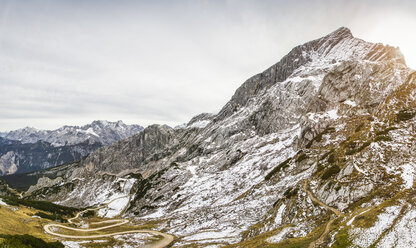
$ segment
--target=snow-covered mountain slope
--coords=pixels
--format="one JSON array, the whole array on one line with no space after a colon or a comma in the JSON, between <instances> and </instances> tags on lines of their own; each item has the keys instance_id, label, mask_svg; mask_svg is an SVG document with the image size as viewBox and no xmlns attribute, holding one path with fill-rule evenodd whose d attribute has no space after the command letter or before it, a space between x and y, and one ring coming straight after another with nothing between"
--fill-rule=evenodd
<instances>
[{"instance_id":1,"label":"snow-covered mountain slope","mask_svg":"<svg viewBox=\"0 0 416 248\"><path fill-rule=\"evenodd\" d=\"M160 229L173 234L178 238L173 247L218 247L227 243L231 247L414 247L416 243L411 237L416 223L413 216L416 210L414 179L416 169L414 165L416 128L416 73L406 66L404 59L398 48L368 42L355 38L347 28L340 28L333 33L295 48L279 62L263 72L247 80L217 115L202 114L195 117L186 125L174 129L164 126L154 125L131 137L92 153L79 163L67 167L58 184L36 185L28 198L55 200L65 205L86 206L93 204L96 195L111 197L113 193L109 186L133 178L137 179L129 190L131 200L125 215L138 221L157 221Z\"/></svg>"},{"instance_id":2,"label":"snow-covered mountain slope","mask_svg":"<svg viewBox=\"0 0 416 248\"><path fill-rule=\"evenodd\" d=\"M72 145L81 143L89 140L93 142L98 142L104 145L108 145L131 136L143 130L143 127L136 125L127 125L120 121L115 122L103 121L98 120L86 125L80 127L76 126L64 126L55 130L38 130L34 128L28 127L4 133L0 133L0 137L2 137L11 140L16 140L25 143L35 143L40 140L50 143L55 146Z\"/></svg>"}]
</instances>

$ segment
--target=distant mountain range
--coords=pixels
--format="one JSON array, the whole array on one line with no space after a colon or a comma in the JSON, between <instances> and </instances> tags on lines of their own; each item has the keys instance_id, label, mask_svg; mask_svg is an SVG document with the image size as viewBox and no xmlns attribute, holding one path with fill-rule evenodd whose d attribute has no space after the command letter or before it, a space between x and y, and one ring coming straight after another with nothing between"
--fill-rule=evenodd
<instances>
[{"instance_id":1,"label":"distant mountain range","mask_svg":"<svg viewBox=\"0 0 416 248\"><path fill-rule=\"evenodd\" d=\"M55 130L40 130L28 127L8 132L0 133L0 176L33 171L47 168L78 160L99 148L129 137L143 130L143 127L138 125L127 125L120 121L115 122L103 121L93 121L92 123L80 127L76 126L64 126Z\"/></svg>"},{"instance_id":2,"label":"distant mountain range","mask_svg":"<svg viewBox=\"0 0 416 248\"><path fill-rule=\"evenodd\" d=\"M142 131L143 127L139 125L127 125L121 121L113 122L102 120L97 120L89 124L80 127L78 126L66 126L53 130L39 130L31 127L27 127L9 132L0 133L0 137L10 140L20 141L22 143L35 143L40 140L50 143L54 146L59 146L79 144L88 140L92 143L97 142L101 143L103 145L108 145L131 136L136 133Z\"/></svg>"}]
</instances>

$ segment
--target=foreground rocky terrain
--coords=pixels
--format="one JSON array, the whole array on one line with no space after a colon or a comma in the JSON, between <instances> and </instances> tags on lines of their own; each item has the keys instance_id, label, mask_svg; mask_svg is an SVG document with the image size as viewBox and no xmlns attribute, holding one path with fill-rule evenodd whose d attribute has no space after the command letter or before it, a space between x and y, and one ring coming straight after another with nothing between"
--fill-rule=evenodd
<instances>
[{"instance_id":1,"label":"foreground rocky terrain","mask_svg":"<svg viewBox=\"0 0 416 248\"><path fill-rule=\"evenodd\" d=\"M103 210L99 215L110 217L123 213L124 217L140 222L157 222L159 230L177 236L174 247L317 247L416 247L416 240L411 236L416 230L416 208L414 182L415 165L413 161L415 157L416 73L407 67L403 56L398 48L366 42L354 37L347 28L340 28L329 35L296 47L276 64L245 82L218 114L202 114L195 117L185 126L173 129L165 126L152 125L137 134L91 153L79 162L67 166L58 174L43 178L25 194L26 198L51 200L67 206L86 207L126 195L130 199Z\"/></svg>"},{"instance_id":2,"label":"foreground rocky terrain","mask_svg":"<svg viewBox=\"0 0 416 248\"><path fill-rule=\"evenodd\" d=\"M136 125L127 125L122 122L95 121L90 124L81 127L73 126L65 126L55 130L39 130L29 127L5 133L0 133L0 176L35 171L71 162L77 161L100 147L111 144L117 141L131 136L143 130L143 127Z\"/></svg>"}]
</instances>

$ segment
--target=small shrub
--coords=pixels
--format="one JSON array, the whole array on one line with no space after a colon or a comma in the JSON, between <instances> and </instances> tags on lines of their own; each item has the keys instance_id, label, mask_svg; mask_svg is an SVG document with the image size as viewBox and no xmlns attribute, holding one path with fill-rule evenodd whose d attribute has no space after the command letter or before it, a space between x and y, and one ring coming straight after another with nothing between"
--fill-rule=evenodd
<instances>
[{"instance_id":1,"label":"small shrub","mask_svg":"<svg viewBox=\"0 0 416 248\"><path fill-rule=\"evenodd\" d=\"M297 195L299 189L298 188L292 189L293 188L289 188L284 192L284 196L288 199L296 195Z\"/></svg>"},{"instance_id":2,"label":"small shrub","mask_svg":"<svg viewBox=\"0 0 416 248\"><path fill-rule=\"evenodd\" d=\"M351 155L361 151L372 143L371 141L367 141L363 143L360 147L352 149L347 150L345 153L347 155Z\"/></svg>"},{"instance_id":3,"label":"small shrub","mask_svg":"<svg viewBox=\"0 0 416 248\"><path fill-rule=\"evenodd\" d=\"M350 141L346 144L347 146L348 147L351 149L356 148L356 142L354 141Z\"/></svg>"},{"instance_id":4,"label":"small shrub","mask_svg":"<svg viewBox=\"0 0 416 248\"><path fill-rule=\"evenodd\" d=\"M396 122L405 121L412 119L416 114L416 112L414 112L404 109L405 110L400 110L396 115Z\"/></svg>"},{"instance_id":5,"label":"small shrub","mask_svg":"<svg viewBox=\"0 0 416 248\"><path fill-rule=\"evenodd\" d=\"M325 180L340 172L340 169L338 165L333 165L324 172L321 178L324 180Z\"/></svg>"},{"instance_id":6,"label":"small shrub","mask_svg":"<svg viewBox=\"0 0 416 248\"><path fill-rule=\"evenodd\" d=\"M350 149L346 151L345 154L347 155L351 155L357 152L357 150L355 149Z\"/></svg>"},{"instance_id":7,"label":"small shrub","mask_svg":"<svg viewBox=\"0 0 416 248\"><path fill-rule=\"evenodd\" d=\"M357 152L360 152L361 151L372 143L371 141L368 141L364 143L357 149Z\"/></svg>"},{"instance_id":8,"label":"small shrub","mask_svg":"<svg viewBox=\"0 0 416 248\"><path fill-rule=\"evenodd\" d=\"M318 172L322 171L325 167L320 163L318 163L317 166L317 172Z\"/></svg>"},{"instance_id":9,"label":"small shrub","mask_svg":"<svg viewBox=\"0 0 416 248\"><path fill-rule=\"evenodd\" d=\"M290 157L289 159L288 159L281 163L277 166L265 176L265 180L269 180L274 174L280 171L280 170L285 168L289 166L288 162L289 163L291 159Z\"/></svg>"},{"instance_id":10,"label":"small shrub","mask_svg":"<svg viewBox=\"0 0 416 248\"><path fill-rule=\"evenodd\" d=\"M386 135L390 132L389 131L397 129L397 127L390 127L386 129L378 132L376 132L376 136L382 135Z\"/></svg>"},{"instance_id":11,"label":"small shrub","mask_svg":"<svg viewBox=\"0 0 416 248\"><path fill-rule=\"evenodd\" d=\"M320 142L322 140L322 136L329 133L335 132L335 128L333 127L327 127L325 130L318 134L310 141L309 141L305 147L308 148L310 148L312 145L314 141Z\"/></svg>"},{"instance_id":12,"label":"small shrub","mask_svg":"<svg viewBox=\"0 0 416 248\"><path fill-rule=\"evenodd\" d=\"M329 156L327 161L329 161L327 162L331 164L335 163L335 157L334 153L331 153Z\"/></svg>"},{"instance_id":13,"label":"small shrub","mask_svg":"<svg viewBox=\"0 0 416 248\"><path fill-rule=\"evenodd\" d=\"M355 131L355 132L359 132L362 128L364 125L364 123L359 124L356 128Z\"/></svg>"},{"instance_id":14,"label":"small shrub","mask_svg":"<svg viewBox=\"0 0 416 248\"><path fill-rule=\"evenodd\" d=\"M309 157L305 154L303 153L294 161L297 163L302 161L308 158Z\"/></svg>"}]
</instances>

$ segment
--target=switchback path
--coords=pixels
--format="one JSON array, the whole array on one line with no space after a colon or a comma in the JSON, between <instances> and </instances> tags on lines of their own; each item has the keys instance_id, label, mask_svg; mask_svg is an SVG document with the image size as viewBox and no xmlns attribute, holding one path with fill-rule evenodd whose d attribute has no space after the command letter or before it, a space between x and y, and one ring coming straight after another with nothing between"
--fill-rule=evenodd
<instances>
[{"instance_id":1,"label":"switchback path","mask_svg":"<svg viewBox=\"0 0 416 248\"><path fill-rule=\"evenodd\" d=\"M112 219L114 220L109 220L91 223L89 224L100 224L107 223L111 224L106 226L95 228L76 228L67 226L60 224L48 224L44 226L45 232L51 235L63 238L74 239L91 239L109 237L117 235L129 234L136 233L147 233L155 235L162 236L163 238L150 246L150 248L163 248L167 246L174 241L174 236L169 234L163 233L158 231L143 229L132 230L119 232L114 232L106 234L90 235L67 235L58 233L52 229L57 228L61 228L74 231L83 233L87 232L91 232L103 230L123 225L129 223L129 220L125 219ZM125 197L119 197L121 198L116 198L100 207L96 208L92 208L88 209L78 212L74 218L68 219L69 224L74 224L74 220L78 219L82 213L89 211L94 211L103 208L111 203L116 200Z\"/></svg>"}]
</instances>

